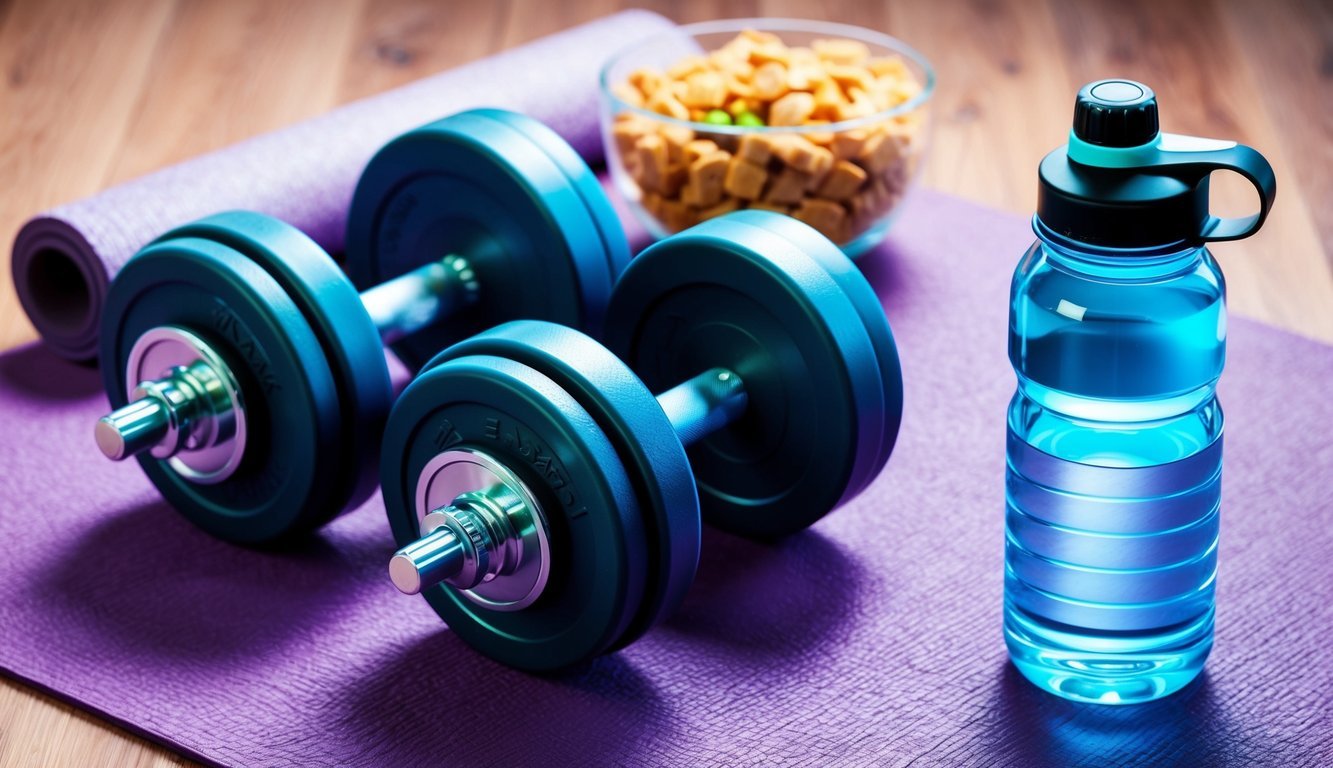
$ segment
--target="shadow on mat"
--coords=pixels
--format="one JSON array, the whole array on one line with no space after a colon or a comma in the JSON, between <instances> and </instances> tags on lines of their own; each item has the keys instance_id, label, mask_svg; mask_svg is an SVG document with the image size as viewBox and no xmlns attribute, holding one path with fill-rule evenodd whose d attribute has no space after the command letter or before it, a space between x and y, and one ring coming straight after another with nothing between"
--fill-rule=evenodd
<instances>
[{"instance_id":1,"label":"shadow on mat","mask_svg":"<svg viewBox=\"0 0 1333 768\"><path fill-rule=\"evenodd\" d=\"M818 531L808 530L773 543L754 542L705 528L698 574L679 610L663 624L666 630L691 641L711 644L710 652L727 654L727 662L744 667L772 668L772 662L816 661L829 656L816 650L847 635L854 615L859 612L864 573L859 563Z\"/></svg>"},{"instance_id":2,"label":"shadow on mat","mask_svg":"<svg viewBox=\"0 0 1333 768\"><path fill-rule=\"evenodd\" d=\"M907 287L910 278L908 271L911 265L906 261L906 255L901 252L890 239L871 249L857 259L856 263L883 305L892 309Z\"/></svg>"},{"instance_id":3,"label":"shadow on mat","mask_svg":"<svg viewBox=\"0 0 1333 768\"><path fill-rule=\"evenodd\" d=\"M80 643L99 648L113 642L121 652L152 658L176 658L197 661L223 661L237 657L279 652L293 635L315 633L323 622L337 619L339 603L357 600L362 590L384 588L380 582L368 582L361 571L370 555L333 547L318 538L282 553L246 549L217 540L191 526L162 500L119 514L112 514L89 528L70 528L68 548L53 558L63 567L51 567L45 579L31 587L54 608L77 620L65 622L69 628L84 627L85 634L67 633L61 640L75 652Z\"/></svg>"},{"instance_id":4,"label":"shadow on mat","mask_svg":"<svg viewBox=\"0 0 1333 768\"><path fill-rule=\"evenodd\" d=\"M368 764L404 766L416 765L643 764L683 736L669 702L621 655L604 656L557 677L537 676L509 669L478 654L444 627L365 672L360 684L344 688L327 732L349 753Z\"/></svg>"},{"instance_id":5,"label":"shadow on mat","mask_svg":"<svg viewBox=\"0 0 1333 768\"><path fill-rule=\"evenodd\" d=\"M96 368L69 362L59 357L42 344L37 342L0 354L0 382L24 393L45 400L75 400L100 395L102 388L101 376Z\"/></svg>"},{"instance_id":6,"label":"shadow on mat","mask_svg":"<svg viewBox=\"0 0 1333 768\"><path fill-rule=\"evenodd\" d=\"M1234 747L1238 739L1224 733L1228 725L1206 671L1182 691L1159 701L1130 706L1101 706L1068 701L1042 691L1025 679L1011 664L1005 663L994 688L990 734L986 735L987 752L999 762L1010 760L1018 764L1041 765L1193 766L1226 764L1242 756L1219 754L1228 744Z\"/></svg>"}]
</instances>

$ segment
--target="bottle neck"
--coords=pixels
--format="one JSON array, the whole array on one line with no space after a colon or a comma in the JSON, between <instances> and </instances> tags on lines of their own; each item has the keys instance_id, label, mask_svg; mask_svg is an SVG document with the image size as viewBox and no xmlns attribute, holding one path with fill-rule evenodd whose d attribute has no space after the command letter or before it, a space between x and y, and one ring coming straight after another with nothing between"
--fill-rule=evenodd
<instances>
[{"instance_id":1,"label":"bottle neck","mask_svg":"<svg viewBox=\"0 0 1333 768\"><path fill-rule=\"evenodd\" d=\"M1105 279L1138 281L1163 278L1194 269L1207 252L1203 246L1187 245L1177 242L1144 248L1110 248L1077 242L1054 233L1034 216L1033 228L1049 259L1056 265L1070 272Z\"/></svg>"}]
</instances>

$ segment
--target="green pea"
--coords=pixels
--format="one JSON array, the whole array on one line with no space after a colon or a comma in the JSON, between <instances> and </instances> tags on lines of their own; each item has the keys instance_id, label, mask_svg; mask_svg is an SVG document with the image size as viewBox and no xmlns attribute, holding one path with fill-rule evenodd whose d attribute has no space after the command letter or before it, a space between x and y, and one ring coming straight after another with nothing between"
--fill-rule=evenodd
<instances>
[{"instance_id":1,"label":"green pea","mask_svg":"<svg viewBox=\"0 0 1333 768\"><path fill-rule=\"evenodd\" d=\"M732 120L730 114L724 110L720 109L713 109L706 113L704 120L707 123L717 125L732 125Z\"/></svg>"},{"instance_id":2,"label":"green pea","mask_svg":"<svg viewBox=\"0 0 1333 768\"><path fill-rule=\"evenodd\" d=\"M752 112L746 111L737 116L735 123L740 126L751 127L760 127L765 125L764 120Z\"/></svg>"}]
</instances>

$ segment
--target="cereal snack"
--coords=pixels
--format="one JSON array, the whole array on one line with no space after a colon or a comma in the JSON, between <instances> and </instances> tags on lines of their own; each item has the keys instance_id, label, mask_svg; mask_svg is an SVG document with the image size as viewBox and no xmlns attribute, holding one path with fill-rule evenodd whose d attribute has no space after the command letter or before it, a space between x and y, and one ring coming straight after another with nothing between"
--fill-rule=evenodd
<instances>
[{"instance_id":1,"label":"cereal snack","mask_svg":"<svg viewBox=\"0 0 1333 768\"><path fill-rule=\"evenodd\" d=\"M924 150L925 105L900 108L922 93L924 85L899 55L874 55L864 42L846 38L813 38L808 45L787 45L778 34L748 29L713 50L683 57L665 70L639 67L609 85L614 96L608 148L634 187L627 190L667 233L734 210L750 208L782 212L802 220L840 244L849 244L877 226L882 232L889 212L901 199Z\"/></svg>"}]
</instances>

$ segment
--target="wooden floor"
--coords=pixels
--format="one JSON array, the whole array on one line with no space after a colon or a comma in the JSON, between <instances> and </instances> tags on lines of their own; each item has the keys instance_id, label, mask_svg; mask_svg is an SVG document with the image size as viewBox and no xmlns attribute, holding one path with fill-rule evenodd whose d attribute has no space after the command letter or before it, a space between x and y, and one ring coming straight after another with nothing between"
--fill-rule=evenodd
<instances>
[{"instance_id":1,"label":"wooden floor","mask_svg":"<svg viewBox=\"0 0 1333 768\"><path fill-rule=\"evenodd\" d=\"M937 66L936 127L924 184L1025 215L1034 209L1036 162L1066 135L1073 93L1085 81L1113 75L1146 80L1158 92L1164 128L1172 132L1237 139L1261 149L1276 169L1280 190L1273 216L1258 237L1214 249L1227 275L1232 311L1333 343L1333 108L1333 3L1320 0L1170 2L1166 0L919 0L877 3L854 0L815 2L691 0L647 5L682 22L745 15L826 18L886 30L920 49ZM0 351L35 338L9 285L8 246L21 222L38 211L162 166L615 10L615 1L447 2L427 0L0 0L0 243ZM180 758L18 684L0 680L0 765L179 765ZM1244 183L1218 177L1215 209L1234 215L1254 208L1253 194ZM996 253L996 269L1010 269L1019 254Z\"/></svg>"}]
</instances>

